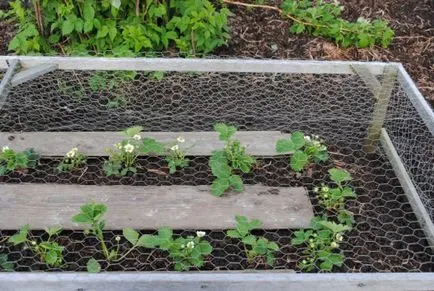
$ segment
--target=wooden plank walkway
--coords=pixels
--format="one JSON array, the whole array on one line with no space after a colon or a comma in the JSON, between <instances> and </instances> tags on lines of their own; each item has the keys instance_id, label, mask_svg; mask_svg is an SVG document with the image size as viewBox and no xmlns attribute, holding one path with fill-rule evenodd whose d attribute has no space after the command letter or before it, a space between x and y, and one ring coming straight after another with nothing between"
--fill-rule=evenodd
<instances>
[{"instance_id":1,"label":"wooden plank walkway","mask_svg":"<svg viewBox=\"0 0 434 291\"><path fill-rule=\"evenodd\" d=\"M14 133L0 132L0 145L9 147L15 150L23 150L27 148L33 148L43 156L64 156L74 146L78 146L79 150L90 156L107 156L106 149L121 141L125 137L119 132L32 132ZM188 155L201 156L209 156L215 150L220 149L224 146L223 142L219 140L217 132L143 132L140 136L154 138L161 142L168 143L176 142L177 137L183 136L185 140L184 144L180 144L181 148L186 150ZM283 134L278 131L240 131L235 134L235 138L240 140L247 148L250 154L258 156L276 156L275 145L278 139L288 138L290 134Z\"/></svg>"},{"instance_id":2,"label":"wooden plank walkway","mask_svg":"<svg viewBox=\"0 0 434 291\"><path fill-rule=\"evenodd\" d=\"M77 213L81 205L90 201L107 204L108 210L106 217L107 229L120 229L126 227L131 227L137 229L154 229L164 226L168 226L174 229L227 229L235 226L234 215L241 215L261 220L264 224L264 229L299 228L307 227L313 217L313 209L306 189L301 187L269 187L258 185L246 185L243 193L229 193L220 198L212 196L207 186L99 186L48 184L0 184L0 229L17 229L26 224L30 224L33 229L41 229L53 226L60 226L66 229L83 229L71 222L71 217Z\"/></svg>"}]
</instances>

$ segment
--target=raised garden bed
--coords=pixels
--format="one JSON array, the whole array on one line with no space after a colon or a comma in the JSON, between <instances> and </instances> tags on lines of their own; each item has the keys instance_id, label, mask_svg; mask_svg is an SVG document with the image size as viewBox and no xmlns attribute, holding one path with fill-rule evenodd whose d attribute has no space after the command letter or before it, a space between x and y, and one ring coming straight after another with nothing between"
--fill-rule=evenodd
<instances>
[{"instance_id":1,"label":"raised garden bed","mask_svg":"<svg viewBox=\"0 0 434 291\"><path fill-rule=\"evenodd\" d=\"M175 236L187 236L203 230L214 251L205 257L203 267L190 270L225 271L244 270L242 274L225 275L209 282L209 287L224 288L222 280L245 282L253 279L245 272L257 270L280 270L286 273L272 274L261 271L254 276L263 284L294 284L296 278L306 278L300 272L306 246L291 243L298 229L308 227L312 216L330 215L319 200L315 188L332 185L328 171L332 168L343 168L353 177L349 184L358 196L345 202L345 209L354 213L354 225L344 235L339 247L345 257L343 264L332 269L335 273L364 273L359 276L335 276L350 286L362 284L379 289L399 277L392 275L388 277L382 272L428 272L423 276L405 277L408 288L425 288L433 282L432 220L434 117L402 67L397 64L370 63L212 60L3 57L0 61L0 70L12 67L13 59L21 62L3 81L0 96L4 101L0 111L0 145L19 151L32 147L42 156L37 168L6 174L0 180L3 248L15 271L85 271L89 258L99 259L103 271L173 271L174 265L167 252L150 248L137 248L117 263L106 263L97 239L83 234L82 227L69 220L88 199L107 204L105 240L109 248L119 248L120 253L128 251L129 243L124 239L116 240L124 227L133 227L143 234L156 234L156 229L162 226L173 227ZM120 131L134 125L143 125L142 135L168 143L181 134L186 140L181 146L190 161L188 166L169 175L166 161L158 155L141 155L137 161L137 172L121 177L107 177L103 169L107 156L104 150L121 140ZM220 197L212 197L209 188L214 179L209 163L211 154L225 145L212 130L216 121L236 125L239 131L235 136L258 161L249 173L240 174L246 187L242 193L229 192ZM56 241L65 248L63 265L51 268L31 251L7 243L6 239L25 223L34 224L33 239L38 240L46 237L41 228L59 225L65 228ZM276 142L300 130L309 135L319 135L328 147L329 160L311 164L298 173L291 168L290 155L275 152ZM235 214L263 221L263 227L252 232L257 236L263 236L279 246L272 265L260 258L248 261L241 241L227 236L227 230L235 226ZM59 173L56 169L65 154L75 145L89 157L86 166L70 173ZM177 280L187 286L200 286L211 279L201 273L196 276L167 277L166 281ZM0 274L0 285L11 286L8 278L31 278L32 273L8 274ZM159 274L131 278L129 288L141 282L148 283ZM85 289L93 284L86 273L75 277ZM134 76L126 81L118 71L135 70ZM47 286L55 287L71 279L65 277ZM165 71L162 80L147 72ZM378 273L378 277L362 276L370 272Z\"/></svg>"}]
</instances>

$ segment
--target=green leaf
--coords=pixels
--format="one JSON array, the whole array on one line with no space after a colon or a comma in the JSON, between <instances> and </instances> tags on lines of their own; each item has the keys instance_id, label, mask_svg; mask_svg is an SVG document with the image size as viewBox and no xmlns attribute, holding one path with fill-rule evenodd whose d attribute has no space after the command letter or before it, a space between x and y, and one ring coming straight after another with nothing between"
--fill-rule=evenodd
<instances>
[{"instance_id":1,"label":"green leaf","mask_svg":"<svg viewBox=\"0 0 434 291\"><path fill-rule=\"evenodd\" d=\"M214 125L214 130L218 132L219 134L219 139L223 141L227 141L231 138L233 134L235 134L237 130L236 127L227 125L223 123L218 123Z\"/></svg>"},{"instance_id":2,"label":"green leaf","mask_svg":"<svg viewBox=\"0 0 434 291\"><path fill-rule=\"evenodd\" d=\"M291 167L294 171L299 172L308 164L309 160L309 156L305 153L302 151L298 150L291 156L290 163Z\"/></svg>"},{"instance_id":3,"label":"green leaf","mask_svg":"<svg viewBox=\"0 0 434 291\"><path fill-rule=\"evenodd\" d=\"M83 11L83 17L86 21L86 22L90 23L92 22L95 16L95 11L92 5L93 0L86 0L84 4ZM93 24L92 25L93 27Z\"/></svg>"},{"instance_id":4,"label":"green leaf","mask_svg":"<svg viewBox=\"0 0 434 291\"><path fill-rule=\"evenodd\" d=\"M142 146L140 150L142 153L151 154L155 154L160 155L164 153L164 146L159 142L154 139L150 138L143 138L142 141Z\"/></svg>"},{"instance_id":5,"label":"green leaf","mask_svg":"<svg viewBox=\"0 0 434 291\"><path fill-rule=\"evenodd\" d=\"M54 236L59 234L62 230L62 228L60 227L50 227L52 228L47 228L45 229L46 233L50 236Z\"/></svg>"},{"instance_id":6,"label":"green leaf","mask_svg":"<svg viewBox=\"0 0 434 291\"><path fill-rule=\"evenodd\" d=\"M87 263L87 269L88 273L99 273L101 270L101 266L99 262L93 258L91 258Z\"/></svg>"},{"instance_id":7,"label":"green leaf","mask_svg":"<svg viewBox=\"0 0 434 291\"><path fill-rule=\"evenodd\" d=\"M138 239L137 244L137 246L149 248L154 248L159 245L160 241L158 238L158 237L150 235L143 235Z\"/></svg>"},{"instance_id":8,"label":"green leaf","mask_svg":"<svg viewBox=\"0 0 434 291\"><path fill-rule=\"evenodd\" d=\"M305 145L305 141L304 134L301 132L298 131L291 134L291 140L296 148L296 149L300 149L301 148Z\"/></svg>"},{"instance_id":9,"label":"green leaf","mask_svg":"<svg viewBox=\"0 0 434 291\"><path fill-rule=\"evenodd\" d=\"M269 242L267 246L267 247L269 250L278 251L279 249L279 245L278 247L277 243L273 242Z\"/></svg>"},{"instance_id":10,"label":"green leaf","mask_svg":"<svg viewBox=\"0 0 434 291\"><path fill-rule=\"evenodd\" d=\"M28 233L30 229L30 225L29 224L25 224L19 231L19 232L12 236L8 239L8 242L14 244L12 245L17 245L23 243L28 240L27 239Z\"/></svg>"},{"instance_id":11,"label":"green leaf","mask_svg":"<svg viewBox=\"0 0 434 291\"><path fill-rule=\"evenodd\" d=\"M68 19L68 20L63 21L62 26L62 35L66 36L67 35L71 34L74 30L75 26L75 24Z\"/></svg>"},{"instance_id":12,"label":"green leaf","mask_svg":"<svg viewBox=\"0 0 434 291\"><path fill-rule=\"evenodd\" d=\"M173 233L172 229L171 229L167 227L163 227L158 230L158 234L159 238L164 239L168 239L172 238L173 234Z\"/></svg>"},{"instance_id":13,"label":"green leaf","mask_svg":"<svg viewBox=\"0 0 434 291\"><path fill-rule=\"evenodd\" d=\"M348 225L336 224L335 222L329 221L320 221L318 224L325 228L329 229L334 233L338 233L343 232L349 230L351 230L351 227L347 226Z\"/></svg>"},{"instance_id":14,"label":"green leaf","mask_svg":"<svg viewBox=\"0 0 434 291\"><path fill-rule=\"evenodd\" d=\"M343 197L352 198L356 198L356 194L355 193L352 189L353 188L348 187L344 187L342 191L342 195Z\"/></svg>"},{"instance_id":15,"label":"green leaf","mask_svg":"<svg viewBox=\"0 0 434 291\"><path fill-rule=\"evenodd\" d=\"M236 230L229 230L226 232L227 236L228 236L232 238L242 238L243 236Z\"/></svg>"},{"instance_id":16,"label":"green leaf","mask_svg":"<svg viewBox=\"0 0 434 291\"><path fill-rule=\"evenodd\" d=\"M59 257L58 258L58 253L54 250L49 250L45 253L44 257L44 261L49 265L57 265Z\"/></svg>"},{"instance_id":17,"label":"green leaf","mask_svg":"<svg viewBox=\"0 0 434 291\"><path fill-rule=\"evenodd\" d=\"M124 229L123 230L123 235L132 245L136 245L139 239L139 233L133 229L131 228L126 228Z\"/></svg>"},{"instance_id":18,"label":"green leaf","mask_svg":"<svg viewBox=\"0 0 434 291\"><path fill-rule=\"evenodd\" d=\"M247 245L252 245L252 246L256 244L256 237L253 235L249 235L245 237L242 240L243 243Z\"/></svg>"},{"instance_id":19,"label":"green leaf","mask_svg":"<svg viewBox=\"0 0 434 291\"><path fill-rule=\"evenodd\" d=\"M295 145L291 140L287 139L280 139L282 140L278 140L276 144L276 152L281 153L291 153L295 151L296 150L296 146Z\"/></svg>"},{"instance_id":20,"label":"green leaf","mask_svg":"<svg viewBox=\"0 0 434 291\"><path fill-rule=\"evenodd\" d=\"M211 253L213 249L209 242L205 241L201 241L198 245L199 248L202 255L207 255Z\"/></svg>"},{"instance_id":21,"label":"green leaf","mask_svg":"<svg viewBox=\"0 0 434 291\"><path fill-rule=\"evenodd\" d=\"M209 164L211 168L211 170L214 176L221 178L228 178L231 176L232 170L228 164L228 159L227 161L226 155L224 151L214 151L211 156L210 159Z\"/></svg>"},{"instance_id":22,"label":"green leaf","mask_svg":"<svg viewBox=\"0 0 434 291\"><path fill-rule=\"evenodd\" d=\"M243 182L240 176L236 175L233 175L229 177L229 182L232 187L234 191L238 192L242 192L244 188Z\"/></svg>"},{"instance_id":23,"label":"green leaf","mask_svg":"<svg viewBox=\"0 0 434 291\"><path fill-rule=\"evenodd\" d=\"M296 246L305 243L306 239L306 235L305 231L301 230L297 231L295 231L294 235L296 236L291 240L291 244Z\"/></svg>"},{"instance_id":24,"label":"green leaf","mask_svg":"<svg viewBox=\"0 0 434 291\"><path fill-rule=\"evenodd\" d=\"M339 184L345 181L349 181L353 179L352 178L350 174L346 170L342 169L333 168L328 171L330 176L330 179L336 183Z\"/></svg>"},{"instance_id":25,"label":"green leaf","mask_svg":"<svg viewBox=\"0 0 434 291\"><path fill-rule=\"evenodd\" d=\"M211 186L211 193L215 196L220 197L230 186L229 179L225 178L218 178L214 180Z\"/></svg>"}]
</instances>

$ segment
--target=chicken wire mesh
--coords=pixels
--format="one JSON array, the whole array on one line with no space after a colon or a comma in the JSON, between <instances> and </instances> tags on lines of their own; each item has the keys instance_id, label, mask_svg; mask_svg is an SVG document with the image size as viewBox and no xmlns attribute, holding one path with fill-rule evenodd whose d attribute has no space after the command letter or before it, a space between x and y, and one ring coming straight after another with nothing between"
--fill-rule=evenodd
<instances>
[{"instance_id":1,"label":"chicken wire mesh","mask_svg":"<svg viewBox=\"0 0 434 291\"><path fill-rule=\"evenodd\" d=\"M212 131L216 121L233 124L241 130L275 131L290 132L300 130L310 135L318 135L326 141L332 158L327 163L315 165L300 175L290 170L288 157L260 157L258 165L252 173L243 175L244 183L280 187L303 186L307 188L316 216L324 212L312 188L329 182L327 170L335 165L347 169L353 177L351 184L358 195L355 200L348 201L346 207L355 214L355 228L346 234L341 247L345 255L345 263L335 272L386 272L433 271L433 253L415 214L383 149L379 145L374 153L366 153L363 149L376 102L372 91L357 74L296 74L274 73L88 71L87 71L73 70L57 70L12 88L1 110L0 132L63 131L118 131L134 125L142 125L146 131ZM106 157L91 157L85 169L71 173L57 173L56 168L61 159L54 157L44 157L37 168L26 173L13 173L0 178L0 183L49 183L95 185L210 185L213 179L206 157L190 157L190 166L172 175L164 174L164 161L157 157L141 157L138 161L138 173L124 177L106 177L102 166ZM385 121L385 126L427 209L433 217L434 165L433 137L400 85L395 85ZM226 236L224 231L208 230L206 239L210 241L214 249L201 270L298 269L297 264L303 257L303 247L295 247L290 244L294 229L259 230L254 232L278 243L280 247L273 266L268 265L262 260L248 261L240 242ZM65 230L57 241L64 246L65 264L60 268L50 268L30 251L1 242L3 253L7 253L16 271L85 271L88 258L104 259L97 240L78 231ZM158 271L173 270L173 264L165 252L140 247L121 261L102 265L104 271ZM109 245L117 247L116 237L121 231L105 231L105 238ZM38 239L47 236L41 231L32 231L33 238ZM190 235L194 229L175 232L179 235ZM14 232L0 231L1 237L6 238ZM119 247L122 252L129 246L122 240ZM154 230L142 230L141 233L154 233Z\"/></svg>"}]
</instances>

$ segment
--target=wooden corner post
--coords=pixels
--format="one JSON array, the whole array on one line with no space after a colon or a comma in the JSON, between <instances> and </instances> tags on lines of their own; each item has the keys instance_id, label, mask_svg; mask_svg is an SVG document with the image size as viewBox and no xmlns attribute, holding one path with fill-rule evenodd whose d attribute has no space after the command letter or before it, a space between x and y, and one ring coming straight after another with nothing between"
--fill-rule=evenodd
<instances>
[{"instance_id":1,"label":"wooden corner post","mask_svg":"<svg viewBox=\"0 0 434 291\"><path fill-rule=\"evenodd\" d=\"M397 80L398 68L396 65L387 65L384 70L382 81L375 84L377 85L372 87L372 83L367 85L372 88L371 89L374 95L375 102L371 119L366 138L364 144L363 150L367 153L374 153L380 141L381 133L386 116L392 92L395 86ZM365 82L366 82L366 78L362 78ZM375 78L373 75L370 79Z\"/></svg>"}]
</instances>

